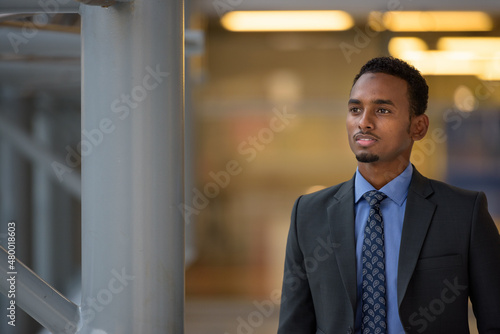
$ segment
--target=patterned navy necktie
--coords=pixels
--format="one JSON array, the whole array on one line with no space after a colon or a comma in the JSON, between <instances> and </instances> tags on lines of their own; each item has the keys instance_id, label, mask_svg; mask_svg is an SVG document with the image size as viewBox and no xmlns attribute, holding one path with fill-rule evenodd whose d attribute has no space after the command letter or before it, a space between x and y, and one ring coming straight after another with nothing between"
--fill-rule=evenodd
<instances>
[{"instance_id":1,"label":"patterned navy necktie","mask_svg":"<svg viewBox=\"0 0 500 334\"><path fill-rule=\"evenodd\" d=\"M385 253L384 240L384 226L382 216L380 210L380 203L387 197L384 193L374 190L365 193L363 196L370 205L370 211L365 230L362 248L362 334L387 334L386 305Z\"/></svg>"}]
</instances>

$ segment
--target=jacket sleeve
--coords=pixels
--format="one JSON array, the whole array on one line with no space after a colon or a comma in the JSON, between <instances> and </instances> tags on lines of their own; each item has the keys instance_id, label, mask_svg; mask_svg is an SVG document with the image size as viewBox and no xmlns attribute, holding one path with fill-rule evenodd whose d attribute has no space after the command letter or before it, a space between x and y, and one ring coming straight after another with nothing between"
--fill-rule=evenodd
<instances>
[{"instance_id":1,"label":"jacket sleeve","mask_svg":"<svg viewBox=\"0 0 500 334\"><path fill-rule=\"evenodd\" d=\"M278 334L312 334L316 333L316 321L314 307L308 280L304 264L304 257L299 244L298 239L297 231L299 203L301 199L300 197L295 203L293 208L286 249L284 273L281 301L279 323Z\"/></svg>"},{"instance_id":2,"label":"jacket sleeve","mask_svg":"<svg viewBox=\"0 0 500 334\"><path fill-rule=\"evenodd\" d=\"M480 334L491 334L496 333L500 334L500 237L499 232L494 222L487 209L487 202L485 194L480 192L476 199L471 230L469 265L470 291L470 296L475 316L477 320L477 326Z\"/></svg>"}]
</instances>

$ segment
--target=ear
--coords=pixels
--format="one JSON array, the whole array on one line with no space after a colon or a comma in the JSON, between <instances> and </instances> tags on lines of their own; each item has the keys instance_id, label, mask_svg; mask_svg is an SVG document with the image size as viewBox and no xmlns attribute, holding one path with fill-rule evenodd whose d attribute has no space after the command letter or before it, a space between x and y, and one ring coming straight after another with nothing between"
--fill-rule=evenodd
<instances>
[{"instance_id":1,"label":"ear","mask_svg":"<svg viewBox=\"0 0 500 334\"><path fill-rule=\"evenodd\" d=\"M416 141L420 140L425 137L429 127L429 119L427 115L423 114L422 115L416 116L412 118L411 131L411 136L414 141Z\"/></svg>"}]
</instances>

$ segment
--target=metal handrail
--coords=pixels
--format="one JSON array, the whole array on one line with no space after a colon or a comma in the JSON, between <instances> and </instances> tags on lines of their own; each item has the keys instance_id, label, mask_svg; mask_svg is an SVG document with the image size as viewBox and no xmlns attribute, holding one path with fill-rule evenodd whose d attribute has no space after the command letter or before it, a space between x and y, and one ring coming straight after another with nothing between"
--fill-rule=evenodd
<instances>
[{"instance_id":1,"label":"metal handrail","mask_svg":"<svg viewBox=\"0 0 500 334\"><path fill-rule=\"evenodd\" d=\"M65 297L52 287L25 265L17 259L10 261L15 263L13 267L9 267L9 253L4 247L0 246L0 292L8 297L10 302L8 306L14 305L12 314L15 318L16 309L21 308L28 314L53 333L62 333L69 334L76 333L80 317L79 307Z\"/></svg>"}]
</instances>

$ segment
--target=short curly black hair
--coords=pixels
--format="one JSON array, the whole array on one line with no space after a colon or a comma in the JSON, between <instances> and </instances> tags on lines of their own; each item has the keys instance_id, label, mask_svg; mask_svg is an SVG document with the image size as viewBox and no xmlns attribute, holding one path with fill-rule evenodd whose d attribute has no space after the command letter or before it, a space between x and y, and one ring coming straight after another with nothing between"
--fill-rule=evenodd
<instances>
[{"instance_id":1,"label":"short curly black hair","mask_svg":"<svg viewBox=\"0 0 500 334\"><path fill-rule=\"evenodd\" d=\"M427 108L428 100L428 86L425 80L421 74L415 67L400 59L392 57L378 57L370 60L364 65L354 79L353 86L362 75L366 73L384 73L398 77L406 81L408 85L408 91L411 114L416 116L424 114Z\"/></svg>"}]
</instances>

